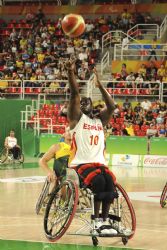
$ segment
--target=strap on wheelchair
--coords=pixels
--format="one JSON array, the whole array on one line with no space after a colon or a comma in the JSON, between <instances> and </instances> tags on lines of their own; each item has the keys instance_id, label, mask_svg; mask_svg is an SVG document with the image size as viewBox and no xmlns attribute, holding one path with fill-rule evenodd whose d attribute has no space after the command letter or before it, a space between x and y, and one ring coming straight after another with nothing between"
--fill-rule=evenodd
<instances>
[{"instance_id":1,"label":"strap on wheelchair","mask_svg":"<svg viewBox=\"0 0 167 250\"><path fill-rule=\"evenodd\" d=\"M98 163L88 163L86 164L78 165L75 169L80 177L82 178L83 183L87 186L89 186L90 185L93 178L97 175L102 173L103 174L104 172L110 175L111 176L114 183L115 185L116 183L116 178L114 174L108 169L108 167L102 164ZM86 169L88 169L89 168L97 168L97 169L91 172L85 177L82 175Z\"/></svg>"}]
</instances>

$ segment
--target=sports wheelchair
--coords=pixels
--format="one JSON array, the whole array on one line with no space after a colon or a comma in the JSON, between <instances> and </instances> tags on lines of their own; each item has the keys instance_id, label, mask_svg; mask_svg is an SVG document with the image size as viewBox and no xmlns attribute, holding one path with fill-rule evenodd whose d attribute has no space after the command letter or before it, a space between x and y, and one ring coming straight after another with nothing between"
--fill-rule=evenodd
<instances>
[{"instance_id":1,"label":"sports wheelchair","mask_svg":"<svg viewBox=\"0 0 167 250\"><path fill-rule=\"evenodd\" d=\"M36 213L38 214L44 208L44 229L46 237L49 241L54 242L61 238L65 233L73 220L77 220L73 227L74 232L69 232L68 235L73 235L88 236L92 237L92 241L94 246L98 246L98 241L97 237L120 237L124 245L132 238L135 233L136 227L136 218L134 210L130 200L126 192L119 183L116 184L116 190L118 194L118 198L115 198L110 208L109 217L109 225L105 226L116 229L118 233L116 235L110 234L105 234L101 233L100 229L95 229L94 206L94 195L89 188L78 188L78 181L76 178L75 182L73 177L67 175L67 178L54 187L52 192L49 194L49 189L50 183L46 180L43 186L42 191L38 199L36 206ZM74 169L75 174L73 175L77 175ZM79 220L79 223L76 222ZM79 228L75 228L79 226Z\"/></svg>"},{"instance_id":2,"label":"sports wheelchair","mask_svg":"<svg viewBox=\"0 0 167 250\"><path fill-rule=\"evenodd\" d=\"M160 204L163 209L167 204L167 181L162 191L160 199Z\"/></svg>"},{"instance_id":3,"label":"sports wheelchair","mask_svg":"<svg viewBox=\"0 0 167 250\"><path fill-rule=\"evenodd\" d=\"M6 148L4 148L0 153L0 161L1 165L3 163L11 164L12 163L23 163L24 161L24 156L20 148L20 151L18 159L14 159L12 152L10 152L10 150Z\"/></svg>"}]
</instances>

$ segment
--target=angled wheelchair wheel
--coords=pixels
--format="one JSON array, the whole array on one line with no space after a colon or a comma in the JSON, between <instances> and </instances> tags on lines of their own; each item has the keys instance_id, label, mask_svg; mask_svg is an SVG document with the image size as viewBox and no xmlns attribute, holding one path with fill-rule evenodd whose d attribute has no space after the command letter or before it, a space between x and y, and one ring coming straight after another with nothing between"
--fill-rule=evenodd
<instances>
[{"instance_id":1,"label":"angled wheelchair wheel","mask_svg":"<svg viewBox=\"0 0 167 250\"><path fill-rule=\"evenodd\" d=\"M20 164L24 162L24 154L21 152L19 156L18 162L20 163Z\"/></svg>"},{"instance_id":2,"label":"angled wheelchair wheel","mask_svg":"<svg viewBox=\"0 0 167 250\"><path fill-rule=\"evenodd\" d=\"M66 180L55 188L55 189L52 193L47 205L45 212L44 219L44 229L46 237L51 241L55 241L61 238L67 230L70 225L75 214L78 202L78 188L75 182L74 182L70 180Z\"/></svg>"},{"instance_id":3,"label":"angled wheelchair wheel","mask_svg":"<svg viewBox=\"0 0 167 250\"><path fill-rule=\"evenodd\" d=\"M48 194L49 196L49 189L50 183L47 178L46 179L42 188L42 190L39 197L37 201L35 211L36 209L36 214L39 214L41 210L42 207L46 207L49 197Z\"/></svg>"},{"instance_id":4,"label":"angled wheelchair wheel","mask_svg":"<svg viewBox=\"0 0 167 250\"><path fill-rule=\"evenodd\" d=\"M127 234L126 239L130 239L134 236L136 228L136 218L134 209L130 200L126 192L121 185L117 183L116 185L116 189L119 196L119 198L113 200L115 201L111 205L110 217L113 225L114 225L113 228L117 229L119 231L120 229L120 233Z\"/></svg>"},{"instance_id":5,"label":"angled wheelchair wheel","mask_svg":"<svg viewBox=\"0 0 167 250\"><path fill-rule=\"evenodd\" d=\"M161 194L160 200L160 204L163 209L167 204L167 183L166 183Z\"/></svg>"},{"instance_id":6,"label":"angled wheelchair wheel","mask_svg":"<svg viewBox=\"0 0 167 250\"><path fill-rule=\"evenodd\" d=\"M8 151L5 147L0 153L0 163L5 163L5 162L8 158Z\"/></svg>"}]
</instances>

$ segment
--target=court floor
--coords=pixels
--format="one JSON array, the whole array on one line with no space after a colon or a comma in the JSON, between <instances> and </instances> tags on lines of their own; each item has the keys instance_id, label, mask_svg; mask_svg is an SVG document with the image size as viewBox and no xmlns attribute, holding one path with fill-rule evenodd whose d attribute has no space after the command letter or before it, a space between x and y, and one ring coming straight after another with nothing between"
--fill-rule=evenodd
<instances>
[{"instance_id":1,"label":"court floor","mask_svg":"<svg viewBox=\"0 0 167 250\"><path fill-rule=\"evenodd\" d=\"M44 174L41 169L39 169L37 163L24 163L26 164L13 166L7 165L0 165L0 250L19 250L23 249L30 250L58 249L63 250L67 249L88 250L93 249L92 241L90 237L85 237L65 235L57 242L59 243L50 244L45 237L43 227L43 216L35 214L35 205L43 184ZM125 247L119 238L99 238L99 245L98 249L108 250L111 249L136 249L159 250L167 250L167 208L162 209L159 204L160 195L163 187L167 180L167 167L161 168L121 167L112 167L112 170L117 177L117 181L123 186L128 193L132 201L136 213L137 225L136 233L133 239L129 240L127 245ZM69 229L73 227L74 222Z\"/></svg>"}]
</instances>

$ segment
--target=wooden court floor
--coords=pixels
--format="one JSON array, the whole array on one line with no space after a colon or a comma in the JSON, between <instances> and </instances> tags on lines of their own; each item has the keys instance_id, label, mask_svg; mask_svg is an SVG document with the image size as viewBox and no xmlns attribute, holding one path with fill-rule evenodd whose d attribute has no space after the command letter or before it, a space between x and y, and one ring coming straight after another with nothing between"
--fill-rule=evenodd
<instances>
[{"instance_id":1,"label":"wooden court floor","mask_svg":"<svg viewBox=\"0 0 167 250\"><path fill-rule=\"evenodd\" d=\"M129 240L127 245L123 246L120 238L113 238L103 239L99 238L99 245L104 246L113 246L123 248L155 250L167 250L167 208L162 209L159 204L159 200L162 189L167 179L167 168L158 168L120 167L113 167L112 171L116 174L118 182L123 186L130 196L136 213L137 225L136 233L133 239ZM9 240L22 240L38 242L49 242L45 237L43 227L43 215L35 215L35 205L43 183L38 181L38 176L44 176L44 173L37 166L37 164L31 164L29 163L14 169L10 166L0 166L0 239ZM58 243L82 245L93 245L90 237L71 236L66 235L60 239ZM20 177L30 177L28 178L18 178ZM71 228L72 230L73 225L72 223Z\"/></svg>"}]
</instances>

